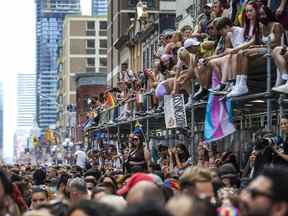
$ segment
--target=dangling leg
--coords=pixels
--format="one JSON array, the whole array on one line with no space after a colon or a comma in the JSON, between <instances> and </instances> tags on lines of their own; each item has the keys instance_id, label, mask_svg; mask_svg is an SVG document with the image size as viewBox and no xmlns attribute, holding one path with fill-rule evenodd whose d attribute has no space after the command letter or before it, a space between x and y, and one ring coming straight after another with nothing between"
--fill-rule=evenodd
<instances>
[{"instance_id":1,"label":"dangling leg","mask_svg":"<svg viewBox=\"0 0 288 216\"><path fill-rule=\"evenodd\" d=\"M248 60L247 56L242 54L243 53L238 53L240 54L235 54L237 59L237 69L238 67L236 78L236 82L235 86L232 90L227 96L228 97L234 97L241 96L248 93L247 78L248 64Z\"/></svg>"},{"instance_id":2,"label":"dangling leg","mask_svg":"<svg viewBox=\"0 0 288 216\"><path fill-rule=\"evenodd\" d=\"M273 59L278 69L280 74L279 75L281 74L281 80L282 80L287 83L277 86L278 82L277 84L276 82L276 87L272 88L272 90L277 92L282 93L288 94L288 66L287 59L285 59L285 54L282 49L284 48L282 47L277 47L273 49L272 55ZM280 79L278 75L277 80L279 80ZM287 49L286 52L288 52Z\"/></svg>"},{"instance_id":3,"label":"dangling leg","mask_svg":"<svg viewBox=\"0 0 288 216\"><path fill-rule=\"evenodd\" d=\"M229 77L231 73L231 55L227 55L220 58L214 59L209 62L209 64L218 75L219 80L221 80L219 85L209 91L213 92L212 93L218 94L222 94L225 92L223 92L226 88L226 83L229 79Z\"/></svg>"}]
</instances>

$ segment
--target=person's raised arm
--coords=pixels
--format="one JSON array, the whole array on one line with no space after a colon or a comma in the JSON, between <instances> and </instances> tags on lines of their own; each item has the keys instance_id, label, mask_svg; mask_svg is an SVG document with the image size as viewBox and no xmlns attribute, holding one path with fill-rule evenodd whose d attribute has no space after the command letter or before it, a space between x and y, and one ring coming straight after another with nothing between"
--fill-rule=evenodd
<instances>
[{"instance_id":1,"label":"person's raised arm","mask_svg":"<svg viewBox=\"0 0 288 216\"><path fill-rule=\"evenodd\" d=\"M283 13L285 9L287 2L287 0L281 0L280 4L275 13L276 16L281 16Z\"/></svg>"}]
</instances>

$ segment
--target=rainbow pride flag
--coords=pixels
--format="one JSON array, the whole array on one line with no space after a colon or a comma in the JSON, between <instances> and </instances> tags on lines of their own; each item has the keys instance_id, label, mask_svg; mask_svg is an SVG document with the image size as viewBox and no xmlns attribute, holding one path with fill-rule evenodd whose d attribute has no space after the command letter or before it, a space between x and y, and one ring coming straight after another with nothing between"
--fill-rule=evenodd
<instances>
[{"instance_id":1,"label":"rainbow pride flag","mask_svg":"<svg viewBox=\"0 0 288 216\"><path fill-rule=\"evenodd\" d=\"M241 24L239 25L242 26L243 26L243 22L245 9L245 5L246 5L248 1L246 0L240 0L239 3L239 7L237 17L237 23Z\"/></svg>"},{"instance_id":2,"label":"rainbow pride flag","mask_svg":"<svg viewBox=\"0 0 288 216\"><path fill-rule=\"evenodd\" d=\"M210 93L209 95L208 102L206 109L204 132L205 141L207 142L211 142L216 141L225 137L235 132L235 128L232 122L232 112L231 99L226 99L226 98L222 101L221 96L217 96ZM215 88L220 82L217 76L215 71L213 71L212 74L212 88Z\"/></svg>"},{"instance_id":3,"label":"rainbow pride flag","mask_svg":"<svg viewBox=\"0 0 288 216\"><path fill-rule=\"evenodd\" d=\"M220 216L239 216L240 214L239 209L232 207L220 207L222 208L218 208L217 211L217 215Z\"/></svg>"}]
</instances>

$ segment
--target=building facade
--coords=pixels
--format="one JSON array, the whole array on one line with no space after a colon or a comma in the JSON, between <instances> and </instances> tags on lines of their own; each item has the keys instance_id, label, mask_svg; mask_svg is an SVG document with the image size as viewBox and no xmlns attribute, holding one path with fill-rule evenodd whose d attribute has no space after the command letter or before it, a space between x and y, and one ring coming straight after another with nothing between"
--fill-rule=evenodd
<instances>
[{"instance_id":1,"label":"building facade","mask_svg":"<svg viewBox=\"0 0 288 216\"><path fill-rule=\"evenodd\" d=\"M29 149L30 136L30 132L33 126L33 122L36 117L36 74L21 74L21 73L17 75L17 119L16 130L14 140L14 156L17 161L25 151L25 149Z\"/></svg>"},{"instance_id":2,"label":"building facade","mask_svg":"<svg viewBox=\"0 0 288 216\"><path fill-rule=\"evenodd\" d=\"M79 17L75 16L67 16L64 23L64 33L63 46L61 50L61 57L59 58L58 77L58 117L57 126L60 130L62 137L75 137L75 131L69 130L73 127L75 130L76 119L75 115L76 109L76 85L75 78L76 74L89 73L96 73L107 74L107 20L106 16L96 16L98 17L83 16Z\"/></svg>"},{"instance_id":3,"label":"building facade","mask_svg":"<svg viewBox=\"0 0 288 216\"><path fill-rule=\"evenodd\" d=\"M120 72L122 63L128 64L128 68L136 72L141 71L146 67L150 67L154 57L153 54L158 45L158 37L165 29L170 28L175 29L176 0L167 0L155 1L157 0L143 1L134 0L122 1L118 0L116 1L110 0L108 3L108 48L108 67L107 84L111 86L117 86L118 73ZM142 25L140 20L138 20L137 10L137 3L139 7L139 2L143 3L147 9L147 19L143 21L146 23Z\"/></svg>"},{"instance_id":4,"label":"building facade","mask_svg":"<svg viewBox=\"0 0 288 216\"><path fill-rule=\"evenodd\" d=\"M36 74L18 74L17 77L17 128L26 128L31 129L33 125L33 121L35 117L36 112Z\"/></svg>"},{"instance_id":5,"label":"building facade","mask_svg":"<svg viewBox=\"0 0 288 216\"><path fill-rule=\"evenodd\" d=\"M87 113L90 111L88 103L87 104L88 100L97 96L105 91L107 86L106 82L107 80L107 74L105 73L78 73L75 78L77 89L77 94L76 92L77 97L76 104L77 109L76 120L77 125L76 132L76 142L81 142L85 143L85 139L84 138L86 134L85 133L83 129L83 124L87 119Z\"/></svg>"},{"instance_id":6,"label":"building facade","mask_svg":"<svg viewBox=\"0 0 288 216\"><path fill-rule=\"evenodd\" d=\"M3 89L3 84L4 83L0 82L0 156L2 159L3 153L3 143L4 135L3 131L4 132L3 128L4 124L4 118L3 111L4 113L3 104L4 99L3 96L4 94Z\"/></svg>"},{"instance_id":7,"label":"building facade","mask_svg":"<svg viewBox=\"0 0 288 216\"><path fill-rule=\"evenodd\" d=\"M52 125L56 123L57 113L57 106L56 102L57 90L57 70L58 50L59 46L62 42L63 26L64 19L66 15L80 15L80 0L36 0L36 21L37 59L37 71L36 75L37 81L37 120L42 131Z\"/></svg>"},{"instance_id":8,"label":"building facade","mask_svg":"<svg viewBox=\"0 0 288 216\"><path fill-rule=\"evenodd\" d=\"M93 0L91 1L92 5L92 16L103 16L107 15L108 11L108 9L107 0Z\"/></svg>"},{"instance_id":9,"label":"building facade","mask_svg":"<svg viewBox=\"0 0 288 216\"><path fill-rule=\"evenodd\" d=\"M209 3L213 1L211 0L176 0L177 4L176 13L176 24L179 29L186 25L192 25L192 26L196 24L197 18L206 3Z\"/></svg>"}]
</instances>

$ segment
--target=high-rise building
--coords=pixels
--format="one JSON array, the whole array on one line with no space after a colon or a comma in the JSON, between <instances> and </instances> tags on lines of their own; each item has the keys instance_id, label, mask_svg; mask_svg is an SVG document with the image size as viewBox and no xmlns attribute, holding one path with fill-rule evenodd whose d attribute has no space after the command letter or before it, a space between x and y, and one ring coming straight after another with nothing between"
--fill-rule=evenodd
<instances>
[{"instance_id":1,"label":"high-rise building","mask_svg":"<svg viewBox=\"0 0 288 216\"><path fill-rule=\"evenodd\" d=\"M36 105L36 75L34 74L18 74L17 79L18 84L17 89L17 128L24 128L31 129L35 117Z\"/></svg>"},{"instance_id":2,"label":"high-rise building","mask_svg":"<svg viewBox=\"0 0 288 216\"><path fill-rule=\"evenodd\" d=\"M97 16L102 15L100 16L107 15L108 9L108 7L107 0L92 0L92 14L93 16Z\"/></svg>"},{"instance_id":3,"label":"high-rise building","mask_svg":"<svg viewBox=\"0 0 288 216\"><path fill-rule=\"evenodd\" d=\"M57 65L59 44L62 44L63 26L64 19L66 15L80 15L80 0L36 0L36 29L37 51L37 69L36 80L37 86L37 119L39 126L42 130L56 123L57 113L57 105L56 101L57 93Z\"/></svg>"},{"instance_id":4,"label":"high-rise building","mask_svg":"<svg viewBox=\"0 0 288 216\"><path fill-rule=\"evenodd\" d=\"M58 76L58 120L56 125L58 127L62 137L69 137L73 139L74 132L70 131L71 127L75 128L76 121L74 121L75 108L71 110L71 107L75 107L76 103L76 85L75 78L76 74L96 74L103 74L106 78L107 68L107 20L106 16L66 16L64 24L63 47L59 50L61 54L59 59Z\"/></svg>"},{"instance_id":5,"label":"high-rise building","mask_svg":"<svg viewBox=\"0 0 288 216\"><path fill-rule=\"evenodd\" d=\"M4 137L3 132L3 120L4 122L3 113L3 94L4 96L3 91L3 85L1 81L0 84L0 156L4 155L3 154L3 135Z\"/></svg>"},{"instance_id":6,"label":"high-rise building","mask_svg":"<svg viewBox=\"0 0 288 216\"><path fill-rule=\"evenodd\" d=\"M17 75L17 125L16 131L14 137L14 154L15 158L20 159L21 155L29 145L30 132L33 126L33 122L36 116L36 74L27 74L21 73Z\"/></svg>"}]
</instances>

